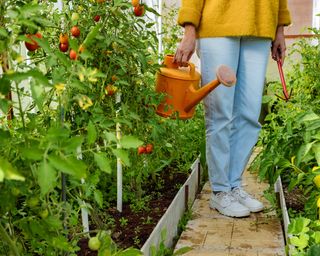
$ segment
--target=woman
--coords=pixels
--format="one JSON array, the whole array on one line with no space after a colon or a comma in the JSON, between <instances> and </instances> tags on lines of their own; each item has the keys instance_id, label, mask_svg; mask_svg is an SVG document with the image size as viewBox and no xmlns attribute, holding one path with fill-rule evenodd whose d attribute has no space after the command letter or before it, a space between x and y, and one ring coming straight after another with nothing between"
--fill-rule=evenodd
<instances>
[{"instance_id":1,"label":"woman","mask_svg":"<svg viewBox=\"0 0 320 256\"><path fill-rule=\"evenodd\" d=\"M261 126L258 121L260 113L264 82L270 46L273 59L284 61L286 48L283 28L291 22L286 0L182 0L182 5L179 12L178 23L184 27L184 36L176 52L174 61L184 67L194 52L197 40L201 64L202 84L206 84L215 78L215 70L220 64L228 65L236 72L237 82L235 86L231 87L219 86L204 99L206 128L206 151L209 177L213 193L211 197L210 207L215 208L224 215L235 217L242 217L250 215L250 212L258 212L263 210L263 204L244 191L241 185L241 177L258 137Z\"/></svg>"}]
</instances>

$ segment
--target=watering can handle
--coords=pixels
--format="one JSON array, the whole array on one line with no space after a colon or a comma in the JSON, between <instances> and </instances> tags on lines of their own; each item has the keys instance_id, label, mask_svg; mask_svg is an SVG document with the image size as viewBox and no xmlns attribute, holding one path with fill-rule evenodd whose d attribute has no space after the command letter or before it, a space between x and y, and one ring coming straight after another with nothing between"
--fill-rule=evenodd
<instances>
[{"instance_id":1,"label":"watering can handle","mask_svg":"<svg viewBox=\"0 0 320 256\"><path fill-rule=\"evenodd\" d=\"M173 62L174 56L175 55L171 55L169 54L164 57L164 65L168 68L179 69L179 68L178 64ZM187 62L188 67L189 65L190 70L189 72L192 77L195 73L195 65L193 63L189 62Z\"/></svg>"},{"instance_id":2,"label":"watering can handle","mask_svg":"<svg viewBox=\"0 0 320 256\"><path fill-rule=\"evenodd\" d=\"M190 71L189 72L192 77L194 76L195 72L195 65L192 63L188 62L188 67L189 65Z\"/></svg>"}]
</instances>

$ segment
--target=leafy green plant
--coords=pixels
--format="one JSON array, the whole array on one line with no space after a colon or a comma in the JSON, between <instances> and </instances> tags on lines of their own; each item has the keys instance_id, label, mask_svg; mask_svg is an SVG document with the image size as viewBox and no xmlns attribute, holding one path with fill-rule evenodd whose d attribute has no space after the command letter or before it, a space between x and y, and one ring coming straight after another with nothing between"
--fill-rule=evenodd
<instances>
[{"instance_id":1,"label":"leafy green plant","mask_svg":"<svg viewBox=\"0 0 320 256\"><path fill-rule=\"evenodd\" d=\"M119 219L120 225L121 227L125 227L128 223L128 220L126 218L122 217Z\"/></svg>"},{"instance_id":2,"label":"leafy green plant","mask_svg":"<svg viewBox=\"0 0 320 256\"><path fill-rule=\"evenodd\" d=\"M280 175L283 182L288 188L289 192L296 188L303 192L304 202L304 211L298 211L294 209L289 209L290 215L292 221L289 227L291 255L315 255L319 254L319 237L318 212L317 201L319 197L319 193L320 139L320 119L319 104L320 100L319 93L320 86L319 71L319 61L316 60L320 53L320 45L318 40L319 30L312 29L317 39L305 39L297 41L294 45L290 55L291 63L291 71L287 73L287 79L288 85L293 91L293 97L287 102L282 101L277 98L275 94L281 94L281 86L279 82L272 82L267 85L267 94L264 98L269 113L266 117L259 143L263 149L261 153L256 159L251 168L258 170L259 178L268 180L272 186Z\"/></svg>"},{"instance_id":3,"label":"leafy green plant","mask_svg":"<svg viewBox=\"0 0 320 256\"><path fill-rule=\"evenodd\" d=\"M320 221L313 221L313 222L309 219L302 217L297 218L293 219L288 228L289 238L289 249L290 255L316 255L320 253L319 247L320 241Z\"/></svg>"}]
</instances>

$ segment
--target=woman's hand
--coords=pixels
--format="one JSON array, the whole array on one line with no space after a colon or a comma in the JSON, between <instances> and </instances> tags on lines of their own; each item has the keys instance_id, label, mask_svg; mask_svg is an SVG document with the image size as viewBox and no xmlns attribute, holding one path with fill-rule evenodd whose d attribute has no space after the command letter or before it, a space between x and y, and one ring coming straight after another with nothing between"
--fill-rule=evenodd
<instances>
[{"instance_id":1,"label":"woman's hand","mask_svg":"<svg viewBox=\"0 0 320 256\"><path fill-rule=\"evenodd\" d=\"M282 26L278 26L277 29L275 39L272 43L271 52L272 50L272 58L276 61L278 61L280 59L282 64L284 63L286 47L285 42L284 31L284 27Z\"/></svg>"},{"instance_id":2,"label":"woman's hand","mask_svg":"<svg viewBox=\"0 0 320 256\"><path fill-rule=\"evenodd\" d=\"M185 27L184 36L178 47L177 51L176 51L174 59L174 63L176 63L180 66L187 66L187 63L191 57L195 50L196 42L196 30L193 24L186 24Z\"/></svg>"}]
</instances>

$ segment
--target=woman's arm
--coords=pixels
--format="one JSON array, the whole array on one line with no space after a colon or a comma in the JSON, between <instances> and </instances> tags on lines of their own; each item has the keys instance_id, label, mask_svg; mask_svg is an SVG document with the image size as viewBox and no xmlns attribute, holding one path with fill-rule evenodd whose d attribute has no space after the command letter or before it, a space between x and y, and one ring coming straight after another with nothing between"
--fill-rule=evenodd
<instances>
[{"instance_id":1,"label":"woman's arm","mask_svg":"<svg viewBox=\"0 0 320 256\"><path fill-rule=\"evenodd\" d=\"M178 64L180 66L187 66L187 62L188 62L195 50L196 42L196 29L194 25L192 24L186 24L184 28L184 36L182 40L179 45L175 54L174 62Z\"/></svg>"},{"instance_id":2,"label":"woman's arm","mask_svg":"<svg viewBox=\"0 0 320 256\"><path fill-rule=\"evenodd\" d=\"M277 27L275 39L272 43L272 58L276 61L278 61L280 58L282 64L284 63L286 47L284 33L284 26L281 25Z\"/></svg>"},{"instance_id":3,"label":"woman's arm","mask_svg":"<svg viewBox=\"0 0 320 256\"><path fill-rule=\"evenodd\" d=\"M174 62L181 66L186 66L188 61L191 57L195 50L196 42L196 31L199 25L201 19L202 11L204 3L204 0L182 0L182 4L179 11L178 20L178 24L184 27L184 34L183 38L178 47L175 55Z\"/></svg>"},{"instance_id":4,"label":"woman's arm","mask_svg":"<svg viewBox=\"0 0 320 256\"><path fill-rule=\"evenodd\" d=\"M278 22L278 26L276 32L275 38L273 42L272 43L272 58L276 61L280 59L282 63L284 63L286 47L284 33L284 26L290 25L291 23L291 19L290 14L288 8L287 0L279 0Z\"/></svg>"}]
</instances>

